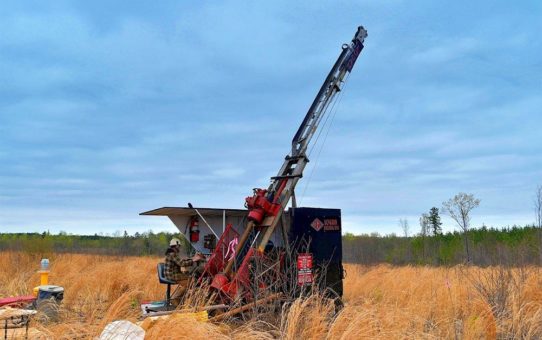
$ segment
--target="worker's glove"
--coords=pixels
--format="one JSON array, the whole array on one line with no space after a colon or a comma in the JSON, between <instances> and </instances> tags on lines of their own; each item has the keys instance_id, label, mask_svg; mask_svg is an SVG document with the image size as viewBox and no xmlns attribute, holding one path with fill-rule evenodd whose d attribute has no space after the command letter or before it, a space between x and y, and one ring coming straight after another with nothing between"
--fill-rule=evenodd
<instances>
[{"instance_id":1,"label":"worker's glove","mask_svg":"<svg viewBox=\"0 0 542 340\"><path fill-rule=\"evenodd\" d=\"M205 261L205 257L202 253L198 252L192 257L192 261L197 262L201 261Z\"/></svg>"}]
</instances>

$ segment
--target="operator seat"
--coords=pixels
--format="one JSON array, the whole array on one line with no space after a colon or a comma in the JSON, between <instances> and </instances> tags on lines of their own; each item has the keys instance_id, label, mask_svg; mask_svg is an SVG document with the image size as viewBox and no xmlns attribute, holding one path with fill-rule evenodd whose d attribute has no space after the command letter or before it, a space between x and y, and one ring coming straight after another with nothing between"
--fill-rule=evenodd
<instances>
[{"instance_id":1,"label":"operator seat","mask_svg":"<svg viewBox=\"0 0 542 340\"><path fill-rule=\"evenodd\" d=\"M171 285L173 284L177 284L177 282L173 281L167 279L164 274L165 268L165 263L158 263L157 268L158 277L161 284L167 284L166 295L166 306L170 306L171 294Z\"/></svg>"}]
</instances>

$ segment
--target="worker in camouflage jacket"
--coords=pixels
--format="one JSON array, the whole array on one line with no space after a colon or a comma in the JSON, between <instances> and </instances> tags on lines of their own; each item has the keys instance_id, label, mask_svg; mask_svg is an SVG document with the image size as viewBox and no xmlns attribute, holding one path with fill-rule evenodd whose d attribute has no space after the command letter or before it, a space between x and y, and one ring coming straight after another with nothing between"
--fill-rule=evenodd
<instances>
[{"instance_id":1,"label":"worker in camouflage jacket","mask_svg":"<svg viewBox=\"0 0 542 340\"><path fill-rule=\"evenodd\" d=\"M172 300L179 300L191 283L191 280L198 277L202 274L205 261L205 257L201 253L197 253L191 258L183 258L180 256L181 244L179 239L173 238L170 242L168 249L166 250L165 257L164 276L169 280L173 281L179 284L172 297Z\"/></svg>"},{"instance_id":2,"label":"worker in camouflage jacket","mask_svg":"<svg viewBox=\"0 0 542 340\"><path fill-rule=\"evenodd\" d=\"M197 272L205 258L201 253L197 253L191 258L182 258L180 255L181 245L179 239L173 238L170 242L170 244L165 254L165 262L164 275L169 280L177 282L187 279L194 274L198 274Z\"/></svg>"}]
</instances>

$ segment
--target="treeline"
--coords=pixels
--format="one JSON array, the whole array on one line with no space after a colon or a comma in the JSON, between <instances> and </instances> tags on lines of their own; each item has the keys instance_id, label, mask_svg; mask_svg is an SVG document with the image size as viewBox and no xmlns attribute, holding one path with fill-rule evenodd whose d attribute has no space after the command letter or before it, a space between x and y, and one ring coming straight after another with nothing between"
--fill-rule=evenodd
<instances>
[{"instance_id":1,"label":"treeline","mask_svg":"<svg viewBox=\"0 0 542 340\"><path fill-rule=\"evenodd\" d=\"M381 236L377 234L363 235L346 234L343 238L343 258L345 262L366 264L389 263L399 265L412 264L451 265L465 263L467 258L467 245L470 253L468 263L483 266L503 264L514 265L532 264L537 265L542 264L542 230L534 226L514 226L500 229L483 227L477 229L469 229L467 233L455 231L442 234L425 235L421 234L410 237L401 237L394 235Z\"/></svg>"},{"instance_id":2,"label":"treeline","mask_svg":"<svg viewBox=\"0 0 542 340\"><path fill-rule=\"evenodd\" d=\"M414 264L443 265L452 265L466 262L466 239L470 250L470 263L483 266L499 264L542 264L542 229L532 226L520 227L516 226L499 229L485 227L467 230L467 239L464 232L457 231L437 234L420 234L408 237L392 235L365 234L361 235L346 234L343 238L343 262L366 264L388 263L398 265ZM171 238L179 235L165 232L156 233L150 232L130 234L118 234L114 236L92 235L51 234L47 232L41 233L8 233L0 234L0 251L11 250L39 254L62 253L84 253L110 255L124 255L143 256L147 255L162 256Z\"/></svg>"},{"instance_id":3,"label":"treeline","mask_svg":"<svg viewBox=\"0 0 542 340\"><path fill-rule=\"evenodd\" d=\"M91 253L89 254L140 256L151 255L162 256L174 234L165 232L155 233L150 231L143 233L137 233L130 235L125 231L123 235L118 232L116 236L90 235L73 235L62 232L56 235L48 232L38 233L6 233L0 234L0 251L6 250L21 251L29 253L41 254L58 253Z\"/></svg>"}]
</instances>

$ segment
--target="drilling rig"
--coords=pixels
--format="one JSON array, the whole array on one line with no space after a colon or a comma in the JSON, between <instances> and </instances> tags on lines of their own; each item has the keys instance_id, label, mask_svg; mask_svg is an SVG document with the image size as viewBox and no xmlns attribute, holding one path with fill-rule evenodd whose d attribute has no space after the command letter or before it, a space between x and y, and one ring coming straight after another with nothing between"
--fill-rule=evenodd
<instances>
[{"instance_id":1,"label":"drilling rig","mask_svg":"<svg viewBox=\"0 0 542 340\"><path fill-rule=\"evenodd\" d=\"M216 295L226 302L241 299L249 303L284 287L283 281L293 279L286 274L288 268L297 267L297 276L293 278L296 286L304 286L313 282L312 262L332 264L335 269L334 280L326 285L333 288L342 296L342 255L340 209L297 208L294 191L309 160L307 155L308 147L344 85L363 48L367 32L363 26L359 26L351 42L343 45L339 56L331 69L293 138L291 148L276 176L272 177L269 187L253 189L253 194L245 199L245 209L194 208L190 203L188 207L165 207L149 211L141 214L168 216L195 250L206 254L208 258L203 275L199 278L199 282L207 282ZM201 239L199 235L203 229L210 231ZM291 208L286 209L291 201Z\"/></svg>"}]
</instances>

